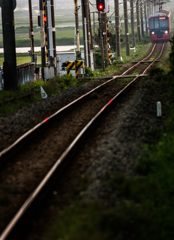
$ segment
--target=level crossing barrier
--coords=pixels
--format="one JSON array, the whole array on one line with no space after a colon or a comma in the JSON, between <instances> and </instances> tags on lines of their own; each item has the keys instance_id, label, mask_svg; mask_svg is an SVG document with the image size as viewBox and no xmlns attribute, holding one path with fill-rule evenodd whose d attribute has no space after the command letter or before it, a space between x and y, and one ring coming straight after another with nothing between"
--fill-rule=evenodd
<instances>
[{"instance_id":1,"label":"level crossing barrier","mask_svg":"<svg viewBox=\"0 0 174 240\"><path fill-rule=\"evenodd\" d=\"M84 67L84 61L80 60L77 60L73 61L67 61L62 64L62 69L65 69L66 67L67 71L67 75L70 76L70 72L71 70L75 70L76 72L76 79L78 79L79 73L79 69Z\"/></svg>"}]
</instances>

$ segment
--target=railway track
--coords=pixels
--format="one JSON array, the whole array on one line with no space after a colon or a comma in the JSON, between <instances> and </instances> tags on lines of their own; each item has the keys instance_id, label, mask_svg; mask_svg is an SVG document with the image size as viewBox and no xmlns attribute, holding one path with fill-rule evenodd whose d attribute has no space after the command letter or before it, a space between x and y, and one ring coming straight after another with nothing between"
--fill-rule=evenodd
<instances>
[{"instance_id":1,"label":"railway track","mask_svg":"<svg viewBox=\"0 0 174 240\"><path fill-rule=\"evenodd\" d=\"M123 86L118 79L125 77L138 66L142 65L142 61L144 62L152 56L157 46L155 44L151 53L144 59L136 64L119 76L115 76L111 79L81 97L43 121L24 135L13 144L1 152L0 155L4 165L1 171L0 182L0 188L3 189L5 185L8 189L13 179L16 178L13 188L17 190L13 197L12 192L8 195L12 200L10 212L1 228L2 233L0 236L0 240L9 239L15 239L13 235L13 231L22 217L27 215L29 209L42 191L48 180L52 179L52 175L56 172L59 167L64 164L65 159L71 155L74 147L81 142L82 136L88 132L88 131L104 113L110 107L112 103L134 84L138 78L146 74L149 68L146 66L141 73L136 76L127 84L126 80ZM154 64L161 57L163 49L154 60L149 62L149 65ZM1 214L1 222L5 216ZM10 176L11 180L6 178L6 176ZM12 171L17 177L12 176ZM133 73L127 77L133 77ZM21 151L21 144L24 146ZM30 165L35 164L34 168ZM33 183L28 186L30 181ZM19 147L20 151L16 151ZM23 190L27 185L27 189Z\"/></svg>"}]
</instances>

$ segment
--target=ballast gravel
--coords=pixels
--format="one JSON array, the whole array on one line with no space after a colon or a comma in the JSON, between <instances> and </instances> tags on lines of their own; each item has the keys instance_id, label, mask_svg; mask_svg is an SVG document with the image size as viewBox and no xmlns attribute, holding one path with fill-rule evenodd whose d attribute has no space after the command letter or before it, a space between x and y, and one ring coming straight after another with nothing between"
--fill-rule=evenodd
<instances>
[{"instance_id":1,"label":"ballast gravel","mask_svg":"<svg viewBox=\"0 0 174 240\"><path fill-rule=\"evenodd\" d=\"M86 191L80 193L83 201L103 200L108 205L114 205L118 199L117 193L110 189L106 183L108 174L112 177L112 174L121 173L125 174L129 176L133 176L134 172L133 168L137 159L143 151L145 145L153 143L159 139L163 126L163 122L165 118L165 109L162 117L157 117L157 111L156 104L160 99L163 103L163 96L161 92L157 87L155 92L150 85L145 89L141 88L137 91L124 103L119 106L119 110L117 104L110 113L104 118L102 125L97 128L94 136L91 137L94 143L88 143L86 147L88 151L83 150L89 154L85 154L84 158L90 159L91 164L89 169L90 183ZM82 157L83 153L79 156Z\"/></svg>"}]
</instances>

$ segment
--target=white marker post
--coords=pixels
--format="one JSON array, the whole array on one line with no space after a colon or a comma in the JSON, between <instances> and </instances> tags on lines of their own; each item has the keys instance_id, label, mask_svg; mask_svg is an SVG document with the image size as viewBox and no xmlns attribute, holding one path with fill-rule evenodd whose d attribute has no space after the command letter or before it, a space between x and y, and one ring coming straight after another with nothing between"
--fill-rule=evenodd
<instances>
[{"instance_id":1,"label":"white marker post","mask_svg":"<svg viewBox=\"0 0 174 240\"><path fill-rule=\"evenodd\" d=\"M161 117L162 116L162 112L161 103L159 100L157 103L157 117Z\"/></svg>"}]
</instances>

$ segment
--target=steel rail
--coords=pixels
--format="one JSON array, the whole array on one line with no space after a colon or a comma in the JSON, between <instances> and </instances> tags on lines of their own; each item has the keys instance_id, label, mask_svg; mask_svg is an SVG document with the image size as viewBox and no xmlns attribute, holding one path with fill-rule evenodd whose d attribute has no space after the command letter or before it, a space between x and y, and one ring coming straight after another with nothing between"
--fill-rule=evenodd
<instances>
[{"instance_id":1,"label":"steel rail","mask_svg":"<svg viewBox=\"0 0 174 240\"><path fill-rule=\"evenodd\" d=\"M33 202L34 202L41 191L51 178L61 164L69 154L85 133L99 117L111 104L112 103L137 81L137 79L144 75L145 74L141 74L137 76L130 82L120 91L108 102L102 107L99 111L87 124L80 132L66 149L51 168L43 179L32 193L24 203L22 206L4 230L0 236L0 240L4 240L7 238L24 214L29 208ZM159 56L157 57L158 59L161 57L162 51L165 48L163 47L161 51ZM149 69L149 65L147 68ZM155 62L155 61L156 60L152 61Z\"/></svg>"},{"instance_id":2,"label":"steel rail","mask_svg":"<svg viewBox=\"0 0 174 240\"><path fill-rule=\"evenodd\" d=\"M142 61L143 62L147 60L147 59L151 57L157 45L156 42L153 46L153 47L151 51L148 56L147 56L134 65L124 72L123 73L122 75L125 75L132 70L140 65Z\"/></svg>"},{"instance_id":3,"label":"steel rail","mask_svg":"<svg viewBox=\"0 0 174 240\"><path fill-rule=\"evenodd\" d=\"M147 68L143 71L143 74L146 74L147 72L152 66L155 62L159 60L159 57L160 59L162 55L164 50L165 43L163 43L160 54L159 55Z\"/></svg>"},{"instance_id":4,"label":"steel rail","mask_svg":"<svg viewBox=\"0 0 174 240\"><path fill-rule=\"evenodd\" d=\"M136 67L140 65L141 62L146 61L153 53L156 46L156 42L153 46L152 50L151 50L150 54L143 59L138 62L138 63L131 67L120 75L117 75L108 80L102 84L96 87L90 91L83 95L78 98L65 106L57 111L53 114L48 117L36 125L31 129L29 130L20 137L9 146L4 149L0 152L0 159L11 150L14 148L27 137L42 126L44 124L48 121L52 119L59 114L81 100L105 85L114 80L125 75L129 72Z\"/></svg>"}]
</instances>

